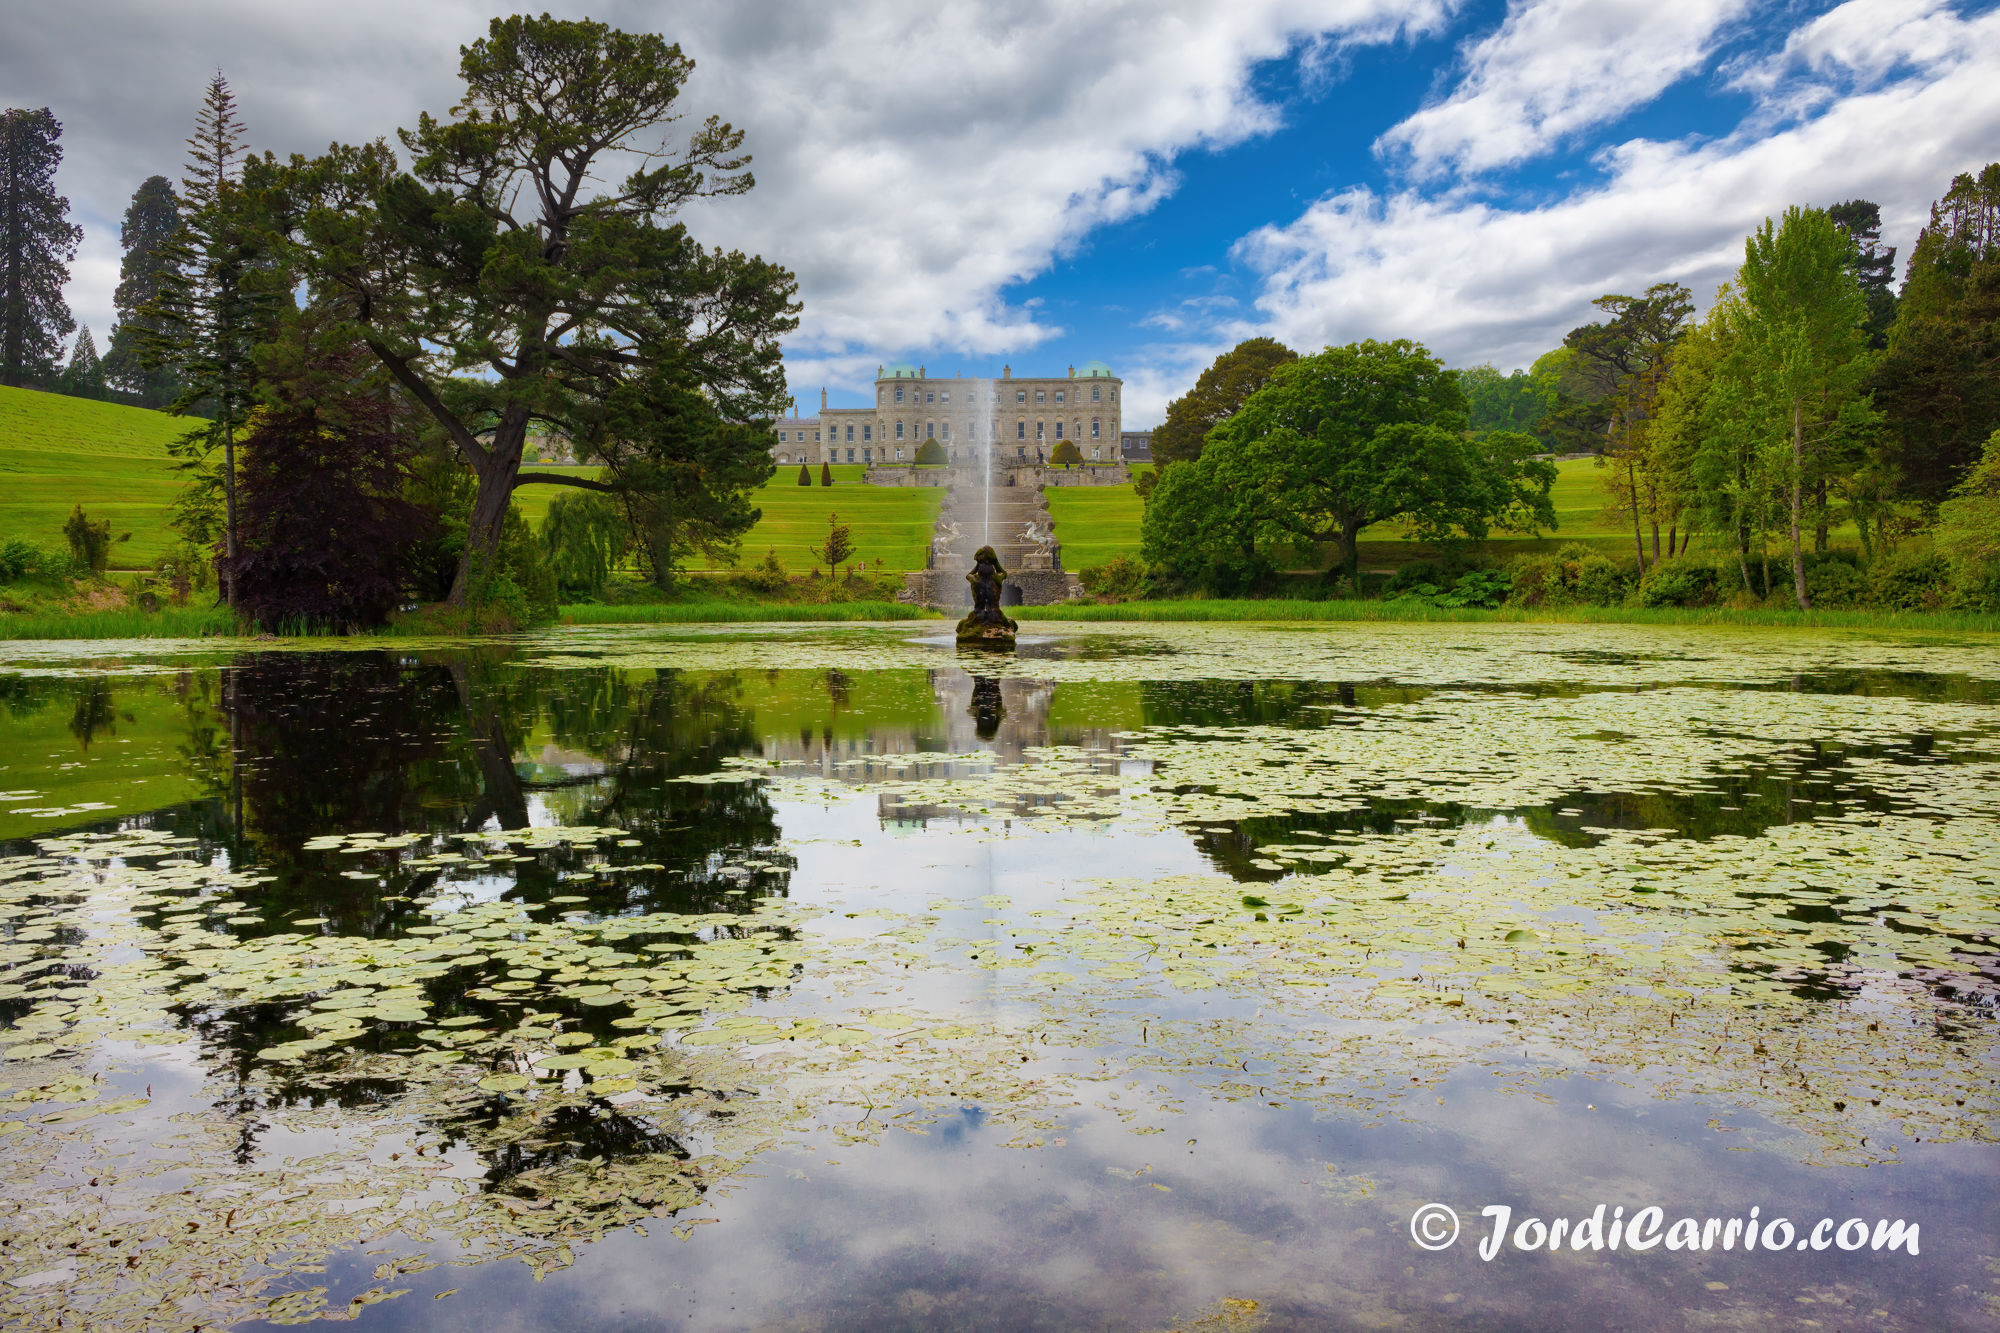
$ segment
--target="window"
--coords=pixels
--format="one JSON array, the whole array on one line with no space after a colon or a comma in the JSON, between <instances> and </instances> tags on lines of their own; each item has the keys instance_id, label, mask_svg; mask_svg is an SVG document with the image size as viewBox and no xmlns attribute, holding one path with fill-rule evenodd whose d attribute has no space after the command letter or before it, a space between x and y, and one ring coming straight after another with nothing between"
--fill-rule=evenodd
<instances>
[{"instance_id":1,"label":"window","mask_svg":"<svg viewBox=\"0 0 2000 1333\"><path fill-rule=\"evenodd\" d=\"M1046 401L1045 391L1038 389L1035 394L1035 399L1037 403L1042 403Z\"/></svg>"},{"instance_id":2,"label":"window","mask_svg":"<svg viewBox=\"0 0 2000 1333\"><path fill-rule=\"evenodd\" d=\"M872 462L872 450L865 447L862 451L864 464Z\"/></svg>"},{"instance_id":3,"label":"window","mask_svg":"<svg viewBox=\"0 0 2000 1333\"><path fill-rule=\"evenodd\" d=\"M1026 454L1025 446L1019 446L1017 449L1017 457L1024 459Z\"/></svg>"},{"instance_id":4,"label":"window","mask_svg":"<svg viewBox=\"0 0 2000 1333\"><path fill-rule=\"evenodd\" d=\"M1055 438L1061 441L1064 437L1064 423L1057 421L1055 424Z\"/></svg>"},{"instance_id":5,"label":"window","mask_svg":"<svg viewBox=\"0 0 2000 1333\"><path fill-rule=\"evenodd\" d=\"M1102 390L1101 386L1092 386L1092 402L1101 402Z\"/></svg>"},{"instance_id":6,"label":"window","mask_svg":"<svg viewBox=\"0 0 2000 1333\"><path fill-rule=\"evenodd\" d=\"M1061 390L1055 391L1055 403L1060 404L1065 401L1065 393Z\"/></svg>"},{"instance_id":7,"label":"window","mask_svg":"<svg viewBox=\"0 0 2000 1333\"><path fill-rule=\"evenodd\" d=\"M901 460L904 456L904 449L899 445L896 449L896 459Z\"/></svg>"},{"instance_id":8,"label":"window","mask_svg":"<svg viewBox=\"0 0 2000 1333\"><path fill-rule=\"evenodd\" d=\"M925 401L928 403L935 401L935 392L930 392L925 395Z\"/></svg>"},{"instance_id":9,"label":"window","mask_svg":"<svg viewBox=\"0 0 2000 1333\"><path fill-rule=\"evenodd\" d=\"M854 428L851 424L846 427L846 440L852 442L854 438ZM849 451L850 460L851 462L852 450Z\"/></svg>"},{"instance_id":10,"label":"window","mask_svg":"<svg viewBox=\"0 0 2000 1333\"><path fill-rule=\"evenodd\" d=\"M1025 421L1017 421L1017 439L1025 439Z\"/></svg>"},{"instance_id":11,"label":"window","mask_svg":"<svg viewBox=\"0 0 2000 1333\"><path fill-rule=\"evenodd\" d=\"M781 443L786 441L787 437L786 432L781 430L778 433Z\"/></svg>"},{"instance_id":12,"label":"window","mask_svg":"<svg viewBox=\"0 0 2000 1333\"><path fill-rule=\"evenodd\" d=\"M1025 390L1017 390L1016 397L1017 404L1025 404L1026 400L1026 394Z\"/></svg>"},{"instance_id":13,"label":"window","mask_svg":"<svg viewBox=\"0 0 2000 1333\"><path fill-rule=\"evenodd\" d=\"M936 438L935 422L926 422L927 438L932 439Z\"/></svg>"},{"instance_id":14,"label":"window","mask_svg":"<svg viewBox=\"0 0 2000 1333\"><path fill-rule=\"evenodd\" d=\"M1036 424L1036 433L1035 437L1038 442L1045 438L1045 423L1038 421Z\"/></svg>"},{"instance_id":15,"label":"window","mask_svg":"<svg viewBox=\"0 0 2000 1333\"><path fill-rule=\"evenodd\" d=\"M1091 459L1094 461L1099 458L1099 450L1098 446L1093 445L1091 451Z\"/></svg>"},{"instance_id":16,"label":"window","mask_svg":"<svg viewBox=\"0 0 2000 1333\"><path fill-rule=\"evenodd\" d=\"M846 461L850 463L854 461L855 450L849 447L846 451ZM851 427L850 429L850 439L851 437Z\"/></svg>"},{"instance_id":17,"label":"window","mask_svg":"<svg viewBox=\"0 0 2000 1333\"><path fill-rule=\"evenodd\" d=\"M949 403L950 399L949 391L944 391L941 396L941 402L945 403Z\"/></svg>"},{"instance_id":18,"label":"window","mask_svg":"<svg viewBox=\"0 0 2000 1333\"><path fill-rule=\"evenodd\" d=\"M894 401L901 404L904 400L904 388L899 385L894 389Z\"/></svg>"},{"instance_id":19,"label":"window","mask_svg":"<svg viewBox=\"0 0 2000 1333\"><path fill-rule=\"evenodd\" d=\"M863 425L863 441L872 440L872 425Z\"/></svg>"},{"instance_id":20,"label":"window","mask_svg":"<svg viewBox=\"0 0 2000 1333\"><path fill-rule=\"evenodd\" d=\"M782 453L779 456L778 460L781 464L785 464L789 462L789 455Z\"/></svg>"},{"instance_id":21,"label":"window","mask_svg":"<svg viewBox=\"0 0 2000 1333\"><path fill-rule=\"evenodd\" d=\"M942 425L942 438L948 440L949 438L949 422L945 421Z\"/></svg>"},{"instance_id":22,"label":"window","mask_svg":"<svg viewBox=\"0 0 2000 1333\"><path fill-rule=\"evenodd\" d=\"M899 420L895 424L895 438L899 440L904 439L904 423Z\"/></svg>"},{"instance_id":23,"label":"window","mask_svg":"<svg viewBox=\"0 0 2000 1333\"><path fill-rule=\"evenodd\" d=\"M1097 439L1101 437L1101 420L1094 418L1091 423L1091 439Z\"/></svg>"}]
</instances>

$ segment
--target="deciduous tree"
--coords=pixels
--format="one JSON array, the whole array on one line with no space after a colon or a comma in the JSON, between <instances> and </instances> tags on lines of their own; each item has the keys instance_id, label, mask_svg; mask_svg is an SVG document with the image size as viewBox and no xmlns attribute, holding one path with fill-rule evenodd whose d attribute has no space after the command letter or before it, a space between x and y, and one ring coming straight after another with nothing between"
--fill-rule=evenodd
<instances>
[{"instance_id":1,"label":"deciduous tree","mask_svg":"<svg viewBox=\"0 0 2000 1333\"><path fill-rule=\"evenodd\" d=\"M61 127L49 109L30 110L17 108L0 112L0 383L17 387L50 379L66 338L76 325L62 295L83 229L68 220L68 200L55 191L55 174L62 158Z\"/></svg>"}]
</instances>

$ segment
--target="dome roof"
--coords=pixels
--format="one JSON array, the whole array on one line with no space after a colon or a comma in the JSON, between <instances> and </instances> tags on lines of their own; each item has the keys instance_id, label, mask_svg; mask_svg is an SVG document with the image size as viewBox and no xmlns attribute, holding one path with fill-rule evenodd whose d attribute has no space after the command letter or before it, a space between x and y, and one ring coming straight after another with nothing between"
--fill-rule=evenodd
<instances>
[{"instance_id":1,"label":"dome roof","mask_svg":"<svg viewBox=\"0 0 2000 1333\"><path fill-rule=\"evenodd\" d=\"M1091 378L1096 377L1109 378L1114 377L1112 370L1108 365L1100 360L1092 360L1079 367L1077 374L1077 378Z\"/></svg>"},{"instance_id":2,"label":"dome roof","mask_svg":"<svg viewBox=\"0 0 2000 1333\"><path fill-rule=\"evenodd\" d=\"M884 379L905 378L917 378L919 374L919 367L912 363L902 362L895 362L889 364L879 372L878 378Z\"/></svg>"}]
</instances>

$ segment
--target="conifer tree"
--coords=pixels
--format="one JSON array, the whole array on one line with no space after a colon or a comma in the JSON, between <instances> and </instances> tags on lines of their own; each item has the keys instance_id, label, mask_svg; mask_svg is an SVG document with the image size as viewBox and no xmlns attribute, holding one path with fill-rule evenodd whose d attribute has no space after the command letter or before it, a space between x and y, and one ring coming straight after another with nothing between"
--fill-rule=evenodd
<instances>
[{"instance_id":1,"label":"conifer tree","mask_svg":"<svg viewBox=\"0 0 2000 1333\"><path fill-rule=\"evenodd\" d=\"M57 386L60 392L77 397L103 398L106 387L104 371L89 328L86 324L80 326L71 356L60 377Z\"/></svg>"},{"instance_id":2,"label":"conifer tree","mask_svg":"<svg viewBox=\"0 0 2000 1333\"><path fill-rule=\"evenodd\" d=\"M60 125L48 108L33 110L15 108L0 112L0 383L17 386L49 380L66 337L76 326L62 294L83 230L68 220L68 200L55 192L54 177L61 160Z\"/></svg>"},{"instance_id":3,"label":"conifer tree","mask_svg":"<svg viewBox=\"0 0 2000 1333\"><path fill-rule=\"evenodd\" d=\"M219 486L223 500L224 571L237 568L236 439L253 404L254 374L250 349L268 336L283 280L272 274L243 206L240 173L245 150L244 130L224 76L218 71L203 99L182 180L182 221L166 251L170 263L157 273L157 297L142 309L142 339L148 364L173 370L181 386L170 407L176 415L200 414L204 419L174 447L197 487L211 493ZM233 577L225 591L230 606L238 604ZM218 447L223 459L218 479L212 459Z\"/></svg>"},{"instance_id":4,"label":"conifer tree","mask_svg":"<svg viewBox=\"0 0 2000 1333\"><path fill-rule=\"evenodd\" d=\"M103 363L106 379L118 388L140 395L146 406L161 407L171 402L179 387L169 366L146 366L143 355L143 334L156 323L142 313L160 295L162 278L172 267L171 248L180 224L179 200L168 178L154 174L135 190L121 226L121 241L124 251L119 282L113 297L118 316Z\"/></svg>"}]
</instances>

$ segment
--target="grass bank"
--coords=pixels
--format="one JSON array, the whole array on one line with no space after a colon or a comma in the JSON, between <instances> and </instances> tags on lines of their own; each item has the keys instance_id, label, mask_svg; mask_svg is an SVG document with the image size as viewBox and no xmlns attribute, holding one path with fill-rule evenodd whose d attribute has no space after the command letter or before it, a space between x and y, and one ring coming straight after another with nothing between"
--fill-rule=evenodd
<instances>
[{"instance_id":1,"label":"grass bank","mask_svg":"<svg viewBox=\"0 0 2000 1333\"><path fill-rule=\"evenodd\" d=\"M0 615L0 640L72 639L196 638L239 634L234 616L224 607L203 608L187 607L148 612L132 608L78 611L49 610Z\"/></svg>"},{"instance_id":2,"label":"grass bank","mask_svg":"<svg viewBox=\"0 0 2000 1333\"><path fill-rule=\"evenodd\" d=\"M873 600L833 603L677 602L673 603L610 605L588 604L567 605L561 608L560 623L567 625L596 625L780 622L837 622L936 619L941 613L903 603Z\"/></svg>"},{"instance_id":3,"label":"grass bank","mask_svg":"<svg viewBox=\"0 0 2000 1333\"><path fill-rule=\"evenodd\" d=\"M1215 599L1014 607L1007 612L1021 621L1227 622L1532 623L1678 625L1787 628L1869 629L2000 633L2000 614L1969 612L1917 612L1703 608L1633 608L1613 607L1450 609L1413 602L1383 601L1230 600Z\"/></svg>"}]
</instances>

